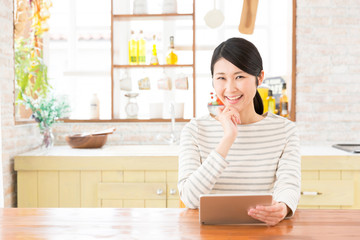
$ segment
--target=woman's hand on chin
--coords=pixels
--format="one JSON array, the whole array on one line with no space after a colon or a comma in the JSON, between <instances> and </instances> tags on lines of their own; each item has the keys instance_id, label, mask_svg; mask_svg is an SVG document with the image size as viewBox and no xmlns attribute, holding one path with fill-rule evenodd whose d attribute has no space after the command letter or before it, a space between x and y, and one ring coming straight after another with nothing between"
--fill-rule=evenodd
<instances>
[{"instance_id":1,"label":"woman's hand on chin","mask_svg":"<svg viewBox=\"0 0 360 240\"><path fill-rule=\"evenodd\" d=\"M235 139L237 135L237 124L240 124L241 122L239 113L235 108L227 106L223 106L225 107L219 107L218 110L218 114L215 118L221 123L224 130L224 137L231 137Z\"/></svg>"}]
</instances>

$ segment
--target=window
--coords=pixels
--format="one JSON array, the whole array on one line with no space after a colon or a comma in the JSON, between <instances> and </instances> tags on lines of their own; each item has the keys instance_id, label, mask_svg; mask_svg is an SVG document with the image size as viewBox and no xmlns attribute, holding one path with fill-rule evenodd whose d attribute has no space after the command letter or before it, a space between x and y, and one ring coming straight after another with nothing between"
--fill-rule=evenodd
<instances>
[{"instance_id":1,"label":"window","mask_svg":"<svg viewBox=\"0 0 360 240\"><path fill-rule=\"evenodd\" d=\"M49 77L57 95L62 96L68 100L72 109L70 119L89 119L90 103L93 94L96 93L101 103L100 114L101 119L111 119L111 73L110 69L111 63L111 1L109 0L99 2L94 0L64 0L62 1L53 1L53 6L51 10L51 17L49 22L50 28L48 35L48 55Z\"/></svg>"},{"instance_id":2,"label":"window","mask_svg":"<svg viewBox=\"0 0 360 240\"><path fill-rule=\"evenodd\" d=\"M90 102L92 95L96 93L100 101L100 119L107 120L112 120L112 97L117 100L118 96L112 96L111 61L111 0L102 1L88 0L65 0L61 1L53 1L53 5L50 10L51 16L49 20L50 31L44 35L45 61L48 63L49 77L55 93L68 101L73 109L69 119L84 120L89 119ZM214 48L221 42L231 37L243 37L253 42L258 48L262 56L265 73L265 77L274 77L281 76L288 82L288 89L291 89L292 63L292 1L278 1L274 0L264 1L259 1L254 35L244 35L239 33L238 28L243 1L235 0L217 1L216 7L222 11L225 17L224 23L218 28L212 29L205 25L203 18L207 12L213 9L213 5L207 0L196 0L196 6L196 97L194 101L196 106L196 116L207 114L206 104L210 99L210 94L213 90L211 82L210 67L211 56ZM151 6L161 4L161 0L152 0ZM172 24L164 27L164 32L171 31ZM175 41L179 43L188 40L179 38ZM185 58L192 58L191 54L185 54ZM155 27L150 24L145 28ZM292 95L288 91L289 98Z\"/></svg>"}]
</instances>

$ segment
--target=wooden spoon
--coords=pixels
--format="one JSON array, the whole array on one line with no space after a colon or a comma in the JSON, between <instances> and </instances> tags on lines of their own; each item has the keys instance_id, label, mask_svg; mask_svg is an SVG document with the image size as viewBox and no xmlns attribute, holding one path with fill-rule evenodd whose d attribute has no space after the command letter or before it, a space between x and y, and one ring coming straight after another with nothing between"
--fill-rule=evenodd
<instances>
[{"instance_id":1,"label":"wooden spoon","mask_svg":"<svg viewBox=\"0 0 360 240\"><path fill-rule=\"evenodd\" d=\"M79 135L79 136L83 137L93 135L102 135L111 134L117 129L115 128L109 128L111 129L101 130L103 131L91 132L83 133Z\"/></svg>"},{"instance_id":2,"label":"wooden spoon","mask_svg":"<svg viewBox=\"0 0 360 240\"><path fill-rule=\"evenodd\" d=\"M245 34L252 34L254 30L255 23L257 11L258 4L258 0L244 0L243 5L239 27L239 32Z\"/></svg>"}]
</instances>

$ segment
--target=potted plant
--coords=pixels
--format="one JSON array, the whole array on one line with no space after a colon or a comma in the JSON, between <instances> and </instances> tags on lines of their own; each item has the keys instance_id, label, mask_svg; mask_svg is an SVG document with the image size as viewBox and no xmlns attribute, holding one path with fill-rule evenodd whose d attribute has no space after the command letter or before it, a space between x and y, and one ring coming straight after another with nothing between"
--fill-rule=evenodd
<instances>
[{"instance_id":1,"label":"potted plant","mask_svg":"<svg viewBox=\"0 0 360 240\"><path fill-rule=\"evenodd\" d=\"M34 98L38 97L38 95L45 98L47 94L51 87L48 81L47 71L47 67L44 62L43 57L43 53L42 49L38 48L33 45L29 39L20 38L15 41L15 71L16 89L17 93L16 98L17 103L21 102L21 101L25 95Z\"/></svg>"},{"instance_id":2,"label":"potted plant","mask_svg":"<svg viewBox=\"0 0 360 240\"><path fill-rule=\"evenodd\" d=\"M66 102L57 100L55 96L51 95L47 97L39 96L35 99L26 95L22 95L23 100L19 100L28 108L31 109L32 113L31 117L37 122L41 133L43 137L42 147L47 148L53 147L54 139L52 132L52 125L67 114L69 113L70 109L69 105Z\"/></svg>"},{"instance_id":3,"label":"potted plant","mask_svg":"<svg viewBox=\"0 0 360 240\"><path fill-rule=\"evenodd\" d=\"M47 68L46 64L44 62L43 39L42 35L50 29L46 21L50 16L49 9L52 5L51 1L35 0L28 1L15 1L16 6L15 11L14 38L15 60L16 103L21 103L24 95L34 98L40 96L45 97L51 87L48 81ZM19 105L20 116L21 115L22 105ZM27 117L22 114L22 118Z\"/></svg>"}]
</instances>

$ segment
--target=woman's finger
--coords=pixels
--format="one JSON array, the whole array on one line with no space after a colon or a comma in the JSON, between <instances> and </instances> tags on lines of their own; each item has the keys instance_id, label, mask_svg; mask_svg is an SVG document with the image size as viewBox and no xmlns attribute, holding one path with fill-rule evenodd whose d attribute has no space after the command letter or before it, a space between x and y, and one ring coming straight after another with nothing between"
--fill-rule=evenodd
<instances>
[{"instance_id":1,"label":"woman's finger","mask_svg":"<svg viewBox=\"0 0 360 240\"><path fill-rule=\"evenodd\" d=\"M283 219L271 216L268 216L260 214L249 213L249 216L253 217L253 218L263 222L267 224L272 226L277 224L278 223Z\"/></svg>"}]
</instances>

